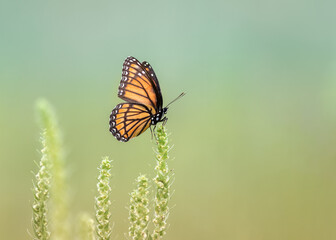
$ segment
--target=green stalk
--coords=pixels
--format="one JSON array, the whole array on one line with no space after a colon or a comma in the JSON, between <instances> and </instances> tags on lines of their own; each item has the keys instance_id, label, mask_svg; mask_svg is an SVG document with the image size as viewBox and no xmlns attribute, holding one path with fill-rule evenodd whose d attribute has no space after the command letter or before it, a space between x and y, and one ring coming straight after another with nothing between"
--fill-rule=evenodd
<instances>
[{"instance_id":1,"label":"green stalk","mask_svg":"<svg viewBox=\"0 0 336 240\"><path fill-rule=\"evenodd\" d=\"M57 123L57 119L53 109L49 103L45 100L38 100L37 105L38 111L42 128L45 132L44 136L46 147L46 155L50 162L51 168L51 207L52 233L51 238L54 240L65 240L70 239L69 234L68 207L68 199L65 179L66 177L64 165L64 157L59 128Z\"/></svg>"},{"instance_id":2,"label":"green stalk","mask_svg":"<svg viewBox=\"0 0 336 240\"><path fill-rule=\"evenodd\" d=\"M81 240L95 240L95 229L94 220L87 214L83 214L80 216L80 220L79 239Z\"/></svg>"},{"instance_id":3,"label":"green stalk","mask_svg":"<svg viewBox=\"0 0 336 240\"><path fill-rule=\"evenodd\" d=\"M50 172L50 161L46 154L47 150L46 141L46 131L43 131L41 139L42 147L41 151L42 155L41 160L39 164L39 168L38 172L35 176L35 180L33 184L34 199L32 208L33 210L33 215L32 220L35 239L42 240L50 240L50 233L48 228L47 211L47 202L49 198L50 180L51 179Z\"/></svg>"},{"instance_id":4,"label":"green stalk","mask_svg":"<svg viewBox=\"0 0 336 240\"><path fill-rule=\"evenodd\" d=\"M167 224L167 220L169 212L168 202L170 198L170 188L171 180L173 176L169 170L167 162L169 158L168 155L169 149L168 142L168 138L165 127L161 126L157 128L157 149L156 162L157 164L155 168L156 174L154 181L156 189L155 200L155 206L154 208L155 212L153 221L154 225L154 230L151 236L155 240L163 239L162 238L166 233Z\"/></svg>"},{"instance_id":5,"label":"green stalk","mask_svg":"<svg viewBox=\"0 0 336 240\"><path fill-rule=\"evenodd\" d=\"M149 192L148 179L145 175L140 175L137 179L137 187L131 194L129 212L129 220L131 225L129 228L129 236L134 240L143 240L147 239L148 235L147 229L149 221L149 203L148 196Z\"/></svg>"},{"instance_id":6,"label":"green stalk","mask_svg":"<svg viewBox=\"0 0 336 240\"><path fill-rule=\"evenodd\" d=\"M95 199L96 219L97 223L96 227L96 231L99 240L107 240L111 238L112 229L110 225L110 220L111 214L110 210L111 202L109 198L111 191L110 183L111 175L111 161L106 156L102 161L100 166L98 170L99 170L98 182L97 187L98 191L98 195Z\"/></svg>"}]
</instances>

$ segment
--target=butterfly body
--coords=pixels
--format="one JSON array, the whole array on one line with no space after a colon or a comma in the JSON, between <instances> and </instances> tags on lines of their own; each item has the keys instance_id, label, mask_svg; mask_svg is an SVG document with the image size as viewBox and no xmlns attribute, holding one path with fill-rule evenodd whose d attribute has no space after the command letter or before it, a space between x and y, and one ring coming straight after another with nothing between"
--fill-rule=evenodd
<instances>
[{"instance_id":1,"label":"butterfly body","mask_svg":"<svg viewBox=\"0 0 336 240\"><path fill-rule=\"evenodd\" d=\"M163 109L158 111L158 113L152 116L151 119L151 125L155 125L159 122L162 122L167 120L167 118L165 117L163 117L167 112L168 109L167 108L163 108Z\"/></svg>"}]
</instances>

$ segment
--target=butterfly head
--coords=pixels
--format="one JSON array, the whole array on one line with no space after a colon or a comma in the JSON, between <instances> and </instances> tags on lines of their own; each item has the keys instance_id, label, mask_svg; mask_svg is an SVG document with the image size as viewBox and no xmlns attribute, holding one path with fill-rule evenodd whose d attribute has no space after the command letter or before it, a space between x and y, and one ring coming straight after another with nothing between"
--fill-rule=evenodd
<instances>
[{"instance_id":1,"label":"butterfly head","mask_svg":"<svg viewBox=\"0 0 336 240\"><path fill-rule=\"evenodd\" d=\"M166 114L167 114L168 109L169 105L176 101L177 100L185 95L184 91L183 93L182 93L175 99L171 102L165 107L159 110L156 114L152 116L151 120L151 124L154 125L155 125L159 122L166 122L167 120L167 118L163 116Z\"/></svg>"},{"instance_id":2,"label":"butterfly head","mask_svg":"<svg viewBox=\"0 0 336 240\"><path fill-rule=\"evenodd\" d=\"M152 125L156 125L158 122L162 122L163 121L163 117L167 112L168 108L166 107L164 108L159 111L158 112L157 114L153 115L151 119L151 123Z\"/></svg>"}]
</instances>

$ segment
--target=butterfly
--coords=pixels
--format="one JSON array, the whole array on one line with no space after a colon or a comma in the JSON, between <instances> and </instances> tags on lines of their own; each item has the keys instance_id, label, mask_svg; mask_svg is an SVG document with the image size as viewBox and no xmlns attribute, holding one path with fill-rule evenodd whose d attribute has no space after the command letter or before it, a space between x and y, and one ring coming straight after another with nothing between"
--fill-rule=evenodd
<instances>
[{"instance_id":1,"label":"butterfly","mask_svg":"<svg viewBox=\"0 0 336 240\"><path fill-rule=\"evenodd\" d=\"M122 76L119 87L118 97L127 102L118 104L111 112L109 124L110 126L109 130L118 141L126 142L147 130L150 126L154 125L154 129L158 122L165 122L169 119L165 116L169 105L181 97L185 95L185 93L181 93L176 99L163 108L163 100L159 83L155 73L153 69L149 63L145 61L141 63L136 58L129 56L124 62L122 72Z\"/></svg>"}]
</instances>

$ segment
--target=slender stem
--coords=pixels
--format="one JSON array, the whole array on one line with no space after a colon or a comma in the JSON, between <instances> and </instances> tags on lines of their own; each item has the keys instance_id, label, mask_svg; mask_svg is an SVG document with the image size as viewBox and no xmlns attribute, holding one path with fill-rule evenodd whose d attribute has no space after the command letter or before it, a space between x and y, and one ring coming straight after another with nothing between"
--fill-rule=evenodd
<instances>
[{"instance_id":1,"label":"slender stem","mask_svg":"<svg viewBox=\"0 0 336 240\"><path fill-rule=\"evenodd\" d=\"M51 199L52 239L59 240L65 240L70 239L70 230L68 217L68 200L65 169L64 164L65 166L63 148L58 125L56 115L51 105L45 100L39 100L37 104L40 120L42 127L45 131L46 154L51 163Z\"/></svg>"},{"instance_id":2,"label":"slender stem","mask_svg":"<svg viewBox=\"0 0 336 240\"><path fill-rule=\"evenodd\" d=\"M154 181L156 189L155 200L155 206L154 208L155 212L153 221L154 225L154 230L152 236L151 234L152 239L157 240L161 239L166 233L167 223L167 219L169 215L169 211L168 202L170 198L170 186L172 175L169 170L167 162L169 158L168 155L169 149L168 142L168 138L165 127L161 126L157 128L157 151L156 160L157 164L155 168L156 174Z\"/></svg>"},{"instance_id":3,"label":"slender stem","mask_svg":"<svg viewBox=\"0 0 336 240\"><path fill-rule=\"evenodd\" d=\"M79 232L80 240L95 240L95 229L94 220L87 214L82 214L80 218L80 227Z\"/></svg>"},{"instance_id":4,"label":"slender stem","mask_svg":"<svg viewBox=\"0 0 336 240\"><path fill-rule=\"evenodd\" d=\"M50 170L50 159L48 158L46 153L47 149L45 137L47 131L43 131L41 139L42 147L42 151L41 149L42 156L39 164L39 168L38 172L35 176L34 186L33 190L34 194L34 200L32 208L33 210L33 215L32 219L34 234L35 238L39 240L50 240L50 233L48 225L47 212L47 203L49 199L50 194L49 189L50 191L50 177L51 179Z\"/></svg>"},{"instance_id":5,"label":"slender stem","mask_svg":"<svg viewBox=\"0 0 336 240\"><path fill-rule=\"evenodd\" d=\"M129 211L129 220L131 224L129 228L129 235L131 239L138 240L143 240L147 239L148 233L147 229L149 221L149 202L148 198L149 190L148 178L144 175L140 175L137 179L137 188L129 195L131 195Z\"/></svg>"},{"instance_id":6,"label":"slender stem","mask_svg":"<svg viewBox=\"0 0 336 240\"><path fill-rule=\"evenodd\" d=\"M110 211L111 202L109 198L111 191L110 183L111 175L111 161L106 156L102 161L100 166L98 170L99 170L98 183L97 182L98 195L95 199L96 217L97 224L96 227L96 231L99 240L107 240L111 238L112 229L110 223L111 212Z\"/></svg>"}]
</instances>

